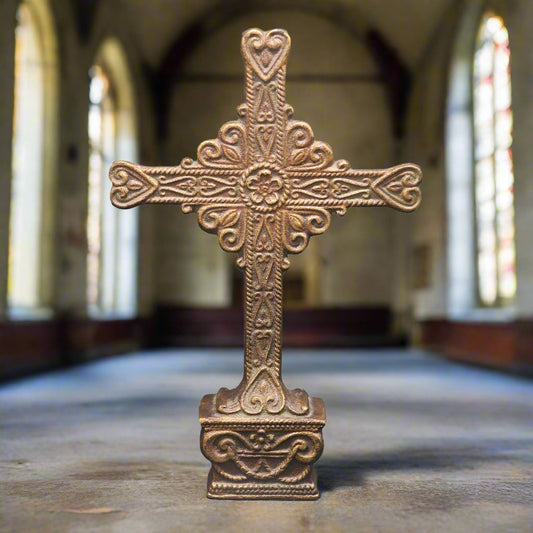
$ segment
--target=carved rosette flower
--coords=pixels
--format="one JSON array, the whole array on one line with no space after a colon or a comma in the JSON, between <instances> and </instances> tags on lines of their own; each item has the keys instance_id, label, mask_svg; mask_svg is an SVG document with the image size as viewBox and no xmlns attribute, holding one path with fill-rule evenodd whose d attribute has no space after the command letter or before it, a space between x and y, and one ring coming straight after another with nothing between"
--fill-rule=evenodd
<instances>
[{"instance_id":1,"label":"carved rosette flower","mask_svg":"<svg viewBox=\"0 0 533 533\"><path fill-rule=\"evenodd\" d=\"M273 175L269 169L260 169L257 174L249 176L246 181L246 185L251 192L250 197L253 203L258 204L264 203L269 206L274 205L279 201L279 193L283 186L282 182L278 175Z\"/></svg>"},{"instance_id":2,"label":"carved rosette flower","mask_svg":"<svg viewBox=\"0 0 533 533\"><path fill-rule=\"evenodd\" d=\"M268 164L258 164L250 167L244 172L240 187L241 196L245 204L252 209L263 213L275 211L286 201L288 194L285 175L283 171L274 165Z\"/></svg>"}]
</instances>

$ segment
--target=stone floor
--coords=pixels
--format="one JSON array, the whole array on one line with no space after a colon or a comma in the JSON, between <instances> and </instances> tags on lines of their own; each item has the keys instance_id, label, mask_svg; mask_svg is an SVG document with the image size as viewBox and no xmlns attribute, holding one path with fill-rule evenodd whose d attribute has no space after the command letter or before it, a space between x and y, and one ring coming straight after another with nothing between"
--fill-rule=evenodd
<instances>
[{"instance_id":1,"label":"stone floor","mask_svg":"<svg viewBox=\"0 0 533 533\"><path fill-rule=\"evenodd\" d=\"M5 385L0 388L0 531L5 532L200 532L204 531L319 532L533 532L533 381L450 363L420 352L386 350L317 352L286 350L284 364L286 384L301 387L326 401L328 421L324 432L326 447L318 467L322 498L316 502L242 501L215 501L204 498L208 464L199 451L197 409L202 394L238 383L242 356L233 350L191 350L133 354Z\"/></svg>"}]
</instances>

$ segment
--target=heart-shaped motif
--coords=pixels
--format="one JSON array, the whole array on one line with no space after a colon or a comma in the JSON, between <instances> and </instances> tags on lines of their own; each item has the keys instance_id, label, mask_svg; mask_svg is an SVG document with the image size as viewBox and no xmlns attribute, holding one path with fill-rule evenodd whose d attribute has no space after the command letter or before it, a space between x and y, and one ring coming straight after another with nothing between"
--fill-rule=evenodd
<instances>
[{"instance_id":1,"label":"heart-shaped motif","mask_svg":"<svg viewBox=\"0 0 533 533\"><path fill-rule=\"evenodd\" d=\"M275 137L275 130L273 125L267 126L261 125L256 128L256 137L258 141L259 146L263 156L266 160L271 153Z\"/></svg>"},{"instance_id":2,"label":"heart-shaped motif","mask_svg":"<svg viewBox=\"0 0 533 533\"><path fill-rule=\"evenodd\" d=\"M255 28L245 32L242 39L241 48L244 60L260 78L263 82L268 82L286 62L290 47L290 38L287 32L281 29L274 29L266 32Z\"/></svg>"},{"instance_id":3,"label":"heart-shaped motif","mask_svg":"<svg viewBox=\"0 0 533 533\"><path fill-rule=\"evenodd\" d=\"M282 387L278 379L268 369L264 368L260 370L249 384L243 394L241 400L241 406L244 412L248 414L258 414L265 410L269 413L273 414L278 413L283 410L285 403L285 398Z\"/></svg>"},{"instance_id":4,"label":"heart-shaped motif","mask_svg":"<svg viewBox=\"0 0 533 533\"><path fill-rule=\"evenodd\" d=\"M272 270L273 262L273 257L268 254L258 254L254 262L255 273L257 278L257 283L253 285L255 285L255 290L271 290L272 286L268 282Z\"/></svg>"},{"instance_id":5,"label":"heart-shaped motif","mask_svg":"<svg viewBox=\"0 0 533 533\"><path fill-rule=\"evenodd\" d=\"M111 194L111 201L116 207L123 208L127 208L132 207L141 203L154 193L158 189L158 184L157 180L143 172L139 166L125 161L117 161L110 167L109 176L112 183Z\"/></svg>"},{"instance_id":6,"label":"heart-shaped motif","mask_svg":"<svg viewBox=\"0 0 533 533\"><path fill-rule=\"evenodd\" d=\"M271 332L267 331L255 331L253 335L252 342L255 348L255 353L260 362L263 363L265 362L269 354L272 343L272 336Z\"/></svg>"},{"instance_id":7,"label":"heart-shaped motif","mask_svg":"<svg viewBox=\"0 0 533 533\"><path fill-rule=\"evenodd\" d=\"M422 173L420 168L416 165L408 163L406 164L397 166L387 170L379 178L372 182L371 189L383 200L390 206L403 211L412 211L417 208L421 200L421 193L418 186L421 182L422 178Z\"/></svg>"},{"instance_id":8,"label":"heart-shaped motif","mask_svg":"<svg viewBox=\"0 0 533 533\"><path fill-rule=\"evenodd\" d=\"M272 327L273 319L272 302L271 304L272 296L270 293L263 294L257 293L253 296L255 296L254 316L254 321L255 327L260 328L268 328Z\"/></svg>"}]
</instances>

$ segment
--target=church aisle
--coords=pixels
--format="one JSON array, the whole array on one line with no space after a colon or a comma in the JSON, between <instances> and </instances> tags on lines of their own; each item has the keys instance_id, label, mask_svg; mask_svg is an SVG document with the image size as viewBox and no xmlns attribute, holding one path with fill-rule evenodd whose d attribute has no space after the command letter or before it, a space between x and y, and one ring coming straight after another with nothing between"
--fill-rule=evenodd
<instances>
[{"instance_id":1,"label":"church aisle","mask_svg":"<svg viewBox=\"0 0 533 533\"><path fill-rule=\"evenodd\" d=\"M108 532L296 531L469 532L532 531L533 518L533 381L451 363L421 352L402 350L285 350L284 379L288 387L302 387L326 402L328 421L324 431L325 451L317 466L322 496L317 502L237 501L214 501L204 498L209 465L199 451L198 407L202 394L215 392L220 386L234 386L239 381L243 355L237 350L170 350L142 353L90 363L83 366L0 386L0 530L4 532Z\"/></svg>"}]
</instances>

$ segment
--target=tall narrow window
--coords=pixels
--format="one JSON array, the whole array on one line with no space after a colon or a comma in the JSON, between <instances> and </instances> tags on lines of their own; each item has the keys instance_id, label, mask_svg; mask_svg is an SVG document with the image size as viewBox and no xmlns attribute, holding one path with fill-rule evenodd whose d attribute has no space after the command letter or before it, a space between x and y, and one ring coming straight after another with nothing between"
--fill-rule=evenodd
<instances>
[{"instance_id":1,"label":"tall narrow window","mask_svg":"<svg viewBox=\"0 0 533 533\"><path fill-rule=\"evenodd\" d=\"M11 317L24 317L37 315L48 304L51 287L49 262L51 241L51 202L45 200L50 199L51 183L53 171L55 127L55 43L51 21L44 2L36 0L21 3L18 8L15 41L15 79L13 133L12 174L10 213L7 302Z\"/></svg>"},{"instance_id":2,"label":"tall narrow window","mask_svg":"<svg viewBox=\"0 0 533 533\"><path fill-rule=\"evenodd\" d=\"M111 183L108 178L108 171L112 162L117 159L136 160L136 134L133 95L124 57L118 43L110 41L103 46L95 64L90 71L88 132L89 142L88 210L87 227L88 250L87 261L87 300L89 313L94 316L132 316L137 312L137 210L121 211L112 206L109 196Z\"/></svg>"},{"instance_id":3,"label":"tall narrow window","mask_svg":"<svg viewBox=\"0 0 533 533\"><path fill-rule=\"evenodd\" d=\"M507 30L501 18L492 14L488 14L483 18L479 31L474 59L474 131L475 191L477 242L478 293L481 304L487 306L501 306L511 302L516 292L514 226L512 140L512 124L509 40Z\"/></svg>"},{"instance_id":4,"label":"tall narrow window","mask_svg":"<svg viewBox=\"0 0 533 533\"><path fill-rule=\"evenodd\" d=\"M89 133L89 177L87 235L88 245L87 268L87 299L90 311L96 313L104 307L102 271L103 262L102 251L103 241L102 237L104 229L108 235L115 233L113 228L102 225L103 211L106 199L104 193L105 188L106 170L114 159L115 152L116 104L112 94L109 79L102 67L96 65L91 69L90 76L88 129ZM111 249L113 256L115 251Z\"/></svg>"}]
</instances>

